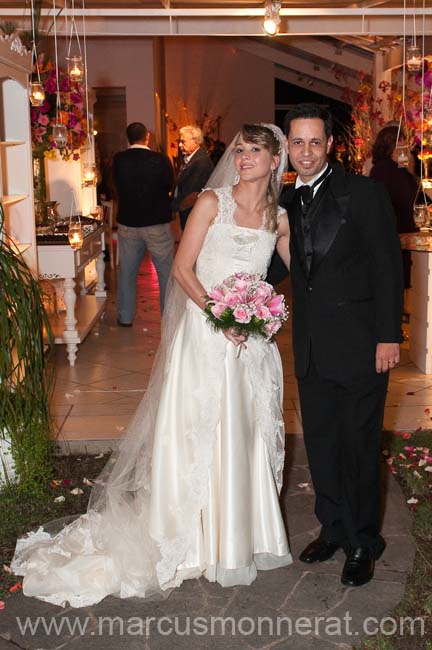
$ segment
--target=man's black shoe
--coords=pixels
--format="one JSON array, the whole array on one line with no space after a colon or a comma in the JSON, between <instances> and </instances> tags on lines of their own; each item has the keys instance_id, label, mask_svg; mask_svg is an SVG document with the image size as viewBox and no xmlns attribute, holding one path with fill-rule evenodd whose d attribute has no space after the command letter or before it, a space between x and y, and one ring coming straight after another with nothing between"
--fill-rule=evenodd
<instances>
[{"instance_id":1,"label":"man's black shoe","mask_svg":"<svg viewBox=\"0 0 432 650\"><path fill-rule=\"evenodd\" d=\"M120 327L132 327L132 323L124 323L118 320L117 321L117 325Z\"/></svg>"},{"instance_id":2,"label":"man's black shoe","mask_svg":"<svg viewBox=\"0 0 432 650\"><path fill-rule=\"evenodd\" d=\"M367 583L373 578L375 562L368 548L362 547L352 548L348 553L342 573L341 580L342 584L349 586L360 586Z\"/></svg>"},{"instance_id":3,"label":"man's black shoe","mask_svg":"<svg viewBox=\"0 0 432 650\"><path fill-rule=\"evenodd\" d=\"M340 547L338 544L332 543L318 538L308 545L299 556L299 560L306 563L322 562L331 558Z\"/></svg>"}]
</instances>

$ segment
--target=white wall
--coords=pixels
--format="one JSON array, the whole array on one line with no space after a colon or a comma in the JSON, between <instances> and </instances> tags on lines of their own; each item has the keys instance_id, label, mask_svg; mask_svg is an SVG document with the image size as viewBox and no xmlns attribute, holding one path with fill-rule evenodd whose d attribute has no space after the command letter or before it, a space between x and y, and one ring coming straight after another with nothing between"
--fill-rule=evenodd
<instances>
[{"instance_id":1,"label":"white wall","mask_svg":"<svg viewBox=\"0 0 432 650\"><path fill-rule=\"evenodd\" d=\"M87 63L89 79L89 86L106 87L126 87L127 115L127 122L140 121L145 123L149 130L154 131L153 64L153 51L152 38L87 38ZM65 44L62 40L59 54L60 66L64 68Z\"/></svg>"},{"instance_id":2,"label":"white wall","mask_svg":"<svg viewBox=\"0 0 432 650\"><path fill-rule=\"evenodd\" d=\"M233 42L222 38L212 37L167 37L165 42L167 103L167 112L180 127L194 118L198 120L205 111L212 119L220 114L223 118L221 124L221 138L228 144L242 123L253 122L274 122L274 67L272 63L252 54L238 50Z\"/></svg>"}]
</instances>

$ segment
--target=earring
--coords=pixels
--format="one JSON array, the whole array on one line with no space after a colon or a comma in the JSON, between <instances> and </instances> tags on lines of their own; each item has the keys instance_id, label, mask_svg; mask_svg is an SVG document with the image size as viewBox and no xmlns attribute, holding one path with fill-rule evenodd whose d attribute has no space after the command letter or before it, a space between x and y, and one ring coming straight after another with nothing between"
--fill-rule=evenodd
<instances>
[{"instance_id":1,"label":"earring","mask_svg":"<svg viewBox=\"0 0 432 650\"><path fill-rule=\"evenodd\" d=\"M276 182L276 169L273 169L271 173L271 182L274 183Z\"/></svg>"},{"instance_id":2,"label":"earring","mask_svg":"<svg viewBox=\"0 0 432 650\"><path fill-rule=\"evenodd\" d=\"M236 173L234 177L233 185L237 185L238 184L240 180L240 176L239 173Z\"/></svg>"}]
</instances>

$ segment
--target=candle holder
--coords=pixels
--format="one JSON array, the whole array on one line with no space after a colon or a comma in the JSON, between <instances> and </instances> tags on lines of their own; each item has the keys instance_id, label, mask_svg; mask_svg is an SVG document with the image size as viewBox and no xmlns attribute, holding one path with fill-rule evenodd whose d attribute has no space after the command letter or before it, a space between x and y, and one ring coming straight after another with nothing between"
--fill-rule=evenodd
<instances>
[{"instance_id":1,"label":"candle holder","mask_svg":"<svg viewBox=\"0 0 432 650\"><path fill-rule=\"evenodd\" d=\"M78 82L82 80L84 76L84 68L82 58L80 55L75 55L67 59L69 63L68 66L68 71L71 81Z\"/></svg>"},{"instance_id":2,"label":"candle holder","mask_svg":"<svg viewBox=\"0 0 432 650\"><path fill-rule=\"evenodd\" d=\"M406 62L407 68L409 72L416 72L420 70L422 65L422 56L420 50L417 46L413 44L407 48L406 53Z\"/></svg>"},{"instance_id":3,"label":"candle holder","mask_svg":"<svg viewBox=\"0 0 432 650\"><path fill-rule=\"evenodd\" d=\"M62 124L55 124L52 129L53 140L58 148L61 149L65 148L67 145L67 138L68 140L67 130L66 126Z\"/></svg>"},{"instance_id":4,"label":"candle holder","mask_svg":"<svg viewBox=\"0 0 432 650\"><path fill-rule=\"evenodd\" d=\"M42 83L38 82L31 82L29 89L29 98L32 106L40 106L44 103L45 99L45 92Z\"/></svg>"},{"instance_id":5,"label":"candle holder","mask_svg":"<svg viewBox=\"0 0 432 650\"><path fill-rule=\"evenodd\" d=\"M83 245L84 240L84 236L79 215L75 221L71 218L69 223L68 234L68 238L69 244L73 250L77 250L81 249Z\"/></svg>"},{"instance_id":6,"label":"candle holder","mask_svg":"<svg viewBox=\"0 0 432 650\"><path fill-rule=\"evenodd\" d=\"M83 186L85 187L96 186L97 177L96 166L94 163L83 163L82 174L83 182Z\"/></svg>"},{"instance_id":7,"label":"candle holder","mask_svg":"<svg viewBox=\"0 0 432 650\"><path fill-rule=\"evenodd\" d=\"M414 210L413 215L415 224L419 229L421 231L427 231L429 223L429 213L428 206L424 204L414 204Z\"/></svg>"}]
</instances>

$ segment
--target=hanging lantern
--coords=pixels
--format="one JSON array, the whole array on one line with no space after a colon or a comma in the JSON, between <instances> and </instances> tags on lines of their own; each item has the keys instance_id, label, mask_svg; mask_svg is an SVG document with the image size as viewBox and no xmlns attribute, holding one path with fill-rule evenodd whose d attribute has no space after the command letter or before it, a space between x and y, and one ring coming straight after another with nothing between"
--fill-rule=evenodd
<instances>
[{"instance_id":1,"label":"hanging lantern","mask_svg":"<svg viewBox=\"0 0 432 650\"><path fill-rule=\"evenodd\" d=\"M414 207L414 211L413 216L415 225L421 230L427 230L427 226L429 222L429 215L428 206L424 204L415 204Z\"/></svg>"},{"instance_id":2,"label":"hanging lantern","mask_svg":"<svg viewBox=\"0 0 432 650\"><path fill-rule=\"evenodd\" d=\"M84 74L84 68L82 58L80 55L76 55L68 58L69 63L68 70L71 81L76 82L82 81Z\"/></svg>"},{"instance_id":3,"label":"hanging lantern","mask_svg":"<svg viewBox=\"0 0 432 650\"><path fill-rule=\"evenodd\" d=\"M81 249L83 245L84 236L80 220L76 222L71 220L69 224L68 233L68 240L70 245L72 249L77 250Z\"/></svg>"},{"instance_id":4,"label":"hanging lantern","mask_svg":"<svg viewBox=\"0 0 432 650\"><path fill-rule=\"evenodd\" d=\"M406 62L407 68L409 72L416 72L420 70L422 65L422 56L420 50L416 45L413 44L407 48L406 53Z\"/></svg>"},{"instance_id":5,"label":"hanging lantern","mask_svg":"<svg viewBox=\"0 0 432 650\"><path fill-rule=\"evenodd\" d=\"M68 138L66 125L61 124L54 124L52 131L53 139L56 145L60 150L66 147Z\"/></svg>"},{"instance_id":6,"label":"hanging lantern","mask_svg":"<svg viewBox=\"0 0 432 650\"><path fill-rule=\"evenodd\" d=\"M83 170L82 174L83 180L83 184L85 187L94 186L96 185L97 178L96 165L93 163L83 163Z\"/></svg>"},{"instance_id":7,"label":"hanging lantern","mask_svg":"<svg viewBox=\"0 0 432 650\"><path fill-rule=\"evenodd\" d=\"M406 150L401 150L397 157L397 163L399 167L407 168L409 163L408 155Z\"/></svg>"},{"instance_id":8,"label":"hanging lantern","mask_svg":"<svg viewBox=\"0 0 432 650\"><path fill-rule=\"evenodd\" d=\"M30 83L29 96L32 106L41 106L45 99L45 94L43 86L41 82Z\"/></svg>"}]
</instances>

